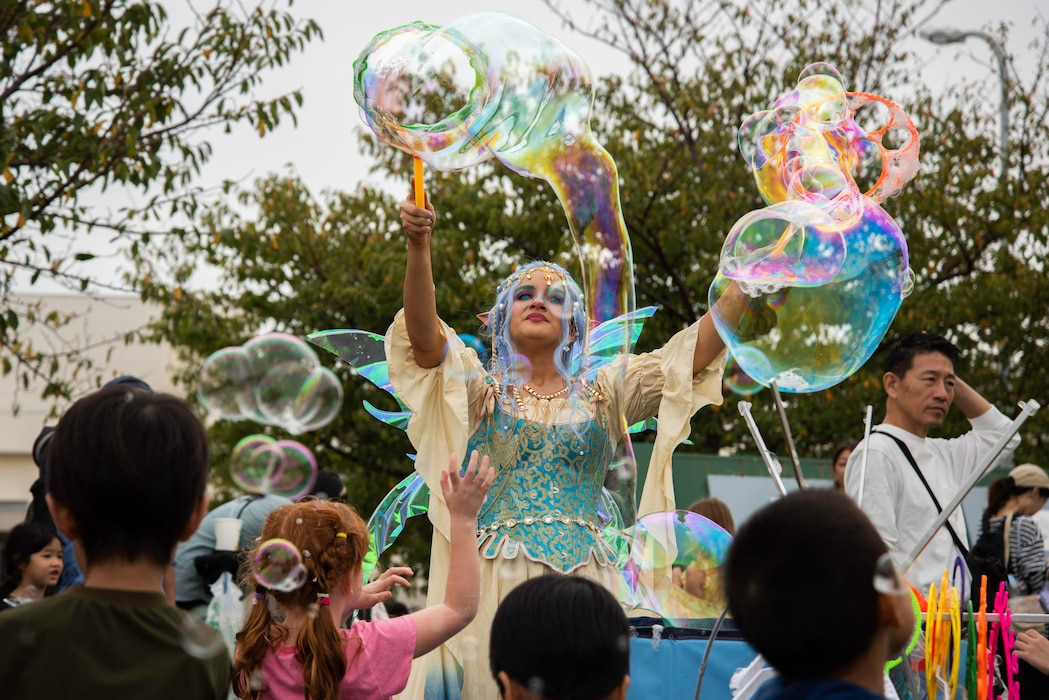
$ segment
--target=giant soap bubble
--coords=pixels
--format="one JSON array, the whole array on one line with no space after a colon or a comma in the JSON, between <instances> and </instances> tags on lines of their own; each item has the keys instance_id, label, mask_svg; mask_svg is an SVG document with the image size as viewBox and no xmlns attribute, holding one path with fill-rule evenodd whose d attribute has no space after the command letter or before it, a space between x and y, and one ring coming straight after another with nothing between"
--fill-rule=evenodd
<instances>
[{"instance_id":1,"label":"giant soap bubble","mask_svg":"<svg viewBox=\"0 0 1049 700\"><path fill-rule=\"evenodd\" d=\"M417 22L377 34L355 62L354 95L366 123L380 139L444 171L463 169L494 158L519 174L545 179L554 189L565 210L582 262L590 316L602 322L633 309L633 285L630 246L620 209L615 161L594 138L589 127L593 90L587 65L574 51L527 22L510 15L495 12L470 15L444 27ZM436 110L439 116L426 122L424 114Z\"/></svg>"},{"instance_id":2,"label":"giant soap bubble","mask_svg":"<svg viewBox=\"0 0 1049 700\"><path fill-rule=\"evenodd\" d=\"M744 372L766 386L773 382L784 392L813 392L835 385L861 367L876 348L913 284L903 230L878 203L899 192L918 169L918 135L910 119L898 106L878 96L847 92L836 70L823 62L805 68L795 89L779 97L772 109L745 118L738 135L741 154L753 171L758 189L769 206L742 216L729 233L722 249L720 267L708 293L717 330Z\"/></svg>"},{"instance_id":3,"label":"giant soap bubble","mask_svg":"<svg viewBox=\"0 0 1049 700\"><path fill-rule=\"evenodd\" d=\"M673 625L686 627L694 625L694 620L718 618L726 604L720 573L733 536L709 519L691 511L677 510L650 514L640 518L635 526L628 559L622 571L628 593L616 592L627 602L657 613ZM665 575L675 568L681 577L679 586Z\"/></svg>"},{"instance_id":4,"label":"giant soap bubble","mask_svg":"<svg viewBox=\"0 0 1049 700\"><path fill-rule=\"evenodd\" d=\"M442 171L454 171L495 159L518 174L548 181L564 208L581 265L588 317L603 323L634 312L633 264L629 238L620 207L617 170L612 158L591 133L589 122L593 106L593 87L588 67L580 56L559 41L517 17L493 12L469 15L443 27L416 22L377 34L354 63L354 96L365 121L378 138ZM630 453L628 439L616 445L621 457ZM629 352L626 333L622 352Z\"/></svg>"}]
</instances>

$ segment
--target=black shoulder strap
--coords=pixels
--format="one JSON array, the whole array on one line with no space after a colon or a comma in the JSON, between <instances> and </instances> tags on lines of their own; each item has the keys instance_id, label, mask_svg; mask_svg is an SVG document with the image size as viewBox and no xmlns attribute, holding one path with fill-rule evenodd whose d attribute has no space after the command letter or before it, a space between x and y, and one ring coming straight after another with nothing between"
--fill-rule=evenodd
<instances>
[{"instance_id":1,"label":"black shoulder strap","mask_svg":"<svg viewBox=\"0 0 1049 700\"><path fill-rule=\"evenodd\" d=\"M907 446L903 441L893 435L875 430L870 433L882 435L891 439L897 444L919 478L933 502L938 513L942 513L943 509ZM962 542L949 520L945 520L945 525L955 545L960 552L970 572L974 571L969 550Z\"/></svg>"},{"instance_id":2,"label":"black shoulder strap","mask_svg":"<svg viewBox=\"0 0 1049 700\"><path fill-rule=\"evenodd\" d=\"M257 494L253 494L248 496L246 500L237 513L236 518L241 519L243 513L246 508L252 503L257 500L262 498L262 495Z\"/></svg>"}]
</instances>

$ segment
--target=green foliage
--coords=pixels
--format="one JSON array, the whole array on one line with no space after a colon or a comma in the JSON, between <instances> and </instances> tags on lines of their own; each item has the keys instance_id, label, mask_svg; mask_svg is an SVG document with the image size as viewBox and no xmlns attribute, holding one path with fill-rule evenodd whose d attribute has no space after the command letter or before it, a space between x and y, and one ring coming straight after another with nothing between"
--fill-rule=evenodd
<instances>
[{"instance_id":1,"label":"green foliage","mask_svg":"<svg viewBox=\"0 0 1049 700\"><path fill-rule=\"evenodd\" d=\"M256 97L265 73L287 62L321 31L312 21L300 21L279 8L282 0L267 0L253 7L222 0L195 18L195 24L176 33L160 3L134 0L63 0L48 3L8 2L0 6L0 183L0 300L8 311L0 330L0 353L4 374L16 371L27 388L32 378L44 382L43 396L68 396L80 370L90 369L90 363L76 348L58 353L35 346L31 338L34 325L60 335L65 320L14 299L10 289L16 272L24 273L34 285L43 276L76 290L122 289L117 281L95 279L79 265L94 255L76 248L83 235L96 230L140 253L170 228L173 217L195 215L200 194L193 181L211 154L211 144L200 132L246 122L262 136L293 115L302 100L298 92L271 98ZM112 200L99 206L98 193L112 194L114 189L137 192L145 200L134 208L112 208Z\"/></svg>"},{"instance_id":2,"label":"green foliage","mask_svg":"<svg viewBox=\"0 0 1049 700\"><path fill-rule=\"evenodd\" d=\"M902 335L924 328L946 333L962 347L964 377L1009 414L1015 399L1046 397L1046 310L1048 292L1040 262L1049 238L1045 211L1049 136L1045 86L1011 84L1014 120L1007 178L997 178L992 108L967 87L933 99L898 41L913 31L925 1L879 3L874 15L863 4L805 0L759 13L752 4L590 0L588 32L625 52L635 67L628 76L606 78L598 87L592 127L618 163L624 215L633 243L638 305L660 305L640 339L641 349L652 348L703 314L724 236L741 215L764 205L734 142L742 118L767 106L815 59L838 65L850 89L882 94L903 105L920 126L923 154L921 173L900 197L884 204L907 232L917 285L869 366L836 387L813 394L784 396L798 450L802 457L824 457L840 439L860 436L865 406L872 404L879 421L883 402L880 365L884 349ZM145 296L166 308L156 335L177 347L186 363L181 380L192 390L196 370L210 352L274 328L299 335L337 326L383 332L401 303L404 250L394 199L363 188L351 194L330 193L319 203L294 176L271 176L240 195L236 208L218 202L199 214L197 227L167 246L165 256L139 256L136 275ZM546 183L515 176L499 165L485 164L457 174L427 173L427 190L439 214L433 255L439 312L460 332L477 332L476 314L491 302L493 285L522 259L554 258L579 273L562 208ZM308 437L328 467L347 476L352 500L366 516L401 475L410 473L405 436L376 422L358 408L363 398L391 408L386 396L339 365L347 406L334 424ZM722 407L703 410L692 423L695 451L753 451L753 442L730 394ZM406 184L411 166L404 155L367 137L360 142L378 171ZM788 455L768 391L749 398L767 445L782 456ZM219 423L211 427L219 466L236 439L255 430L251 425ZM1030 421L1018 460L1036 459L1046 439L1048 415ZM189 291L190 274L205 264L221 271L216 289ZM425 561L424 529L401 550L410 562ZM965 421L955 412L943 433L963 431ZM175 285L158 283L173 274Z\"/></svg>"},{"instance_id":3,"label":"green foliage","mask_svg":"<svg viewBox=\"0 0 1049 700\"><path fill-rule=\"evenodd\" d=\"M399 306L406 256L395 200L385 193L363 189L351 194L335 193L318 202L293 175L272 175L256 183L253 190L240 192L235 205L217 202L201 214L199 228L186 234L162 256L139 261L138 275L145 299L162 304L164 311L153 337L171 343L179 352L183 370L176 380L195 396L197 371L209 354L225 346L239 345L260 332L275 330L299 336L330 328L353 328L384 333ZM413 468L407 454L414 452L404 433L376 421L360 407L365 399L382 408L398 409L393 399L320 350L319 355L343 380L345 406L333 424L298 438L315 452L322 467L340 473L346 479L349 500L367 518L384 495ZM438 300L448 319L468 333L479 326L470 309L480 309L490 282L476 275L477 257L468 251L470 236L442 222L442 233L433 250L439 281ZM239 438L266 431L251 423L219 421L210 427L216 483L227 493L233 488L228 476L228 456ZM401 554L415 565L426 561L425 531L415 535L411 527L399 542ZM219 272L218 284L199 292L183 286L198 267L207 264ZM430 183L431 196L440 202L442 178ZM170 274L178 281L173 287L156 282ZM398 159L402 172L412 166L402 155Z\"/></svg>"},{"instance_id":4,"label":"green foliage","mask_svg":"<svg viewBox=\"0 0 1049 700\"><path fill-rule=\"evenodd\" d=\"M849 90L878 93L900 104L912 116L921 134L922 170L899 197L882 204L905 230L917 283L878 351L863 370L836 387L815 394L783 395L800 456L825 456L841 438L862 436L864 409L870 403L879 421L884 400L880 368L884 350L902 336L925 328L945 334L959 345L965 358L959 372L1006 413L1014 416L1016 400L1047 397L1045 348L1049 340L1045 311L1049 290L1041 261L1049 241L1045 204L1049 199L1049 94L1044 83L1047 55L1030 46L1026 55L1037 57L1030 84L1010 81L1009 173L999 179L996 129L998 104L968 84L933 98L902 43L940 3L922 0L869 3L805 0L780 6L775 3L629 2L625 0L587 0L585 11L568 3L546 0L571 26L624 52L635 68L627 79L608 79L599 96L598 127L620 170L624 213L633 240L639 305L658 302L665 308L647 324L641 343L661 341L672 328L701 314L725 234L742 214L765 205L735 146L735 132L744 117L769 106L806 65L822 59L838 67ZM724 407L702 413L693 421L693 439L700 451L754 449L737 410L738 397L727 395ZM752 397L756 419L769 448L785 458L788 453L768 391ZM1017 459L1037 461L1049 436L1049 417L1044 410L1027 423ZM967 429L956 410L941 433L951 435ZM997 37L1008 47L1004 28Z\"/></svg>"}]
</instances>

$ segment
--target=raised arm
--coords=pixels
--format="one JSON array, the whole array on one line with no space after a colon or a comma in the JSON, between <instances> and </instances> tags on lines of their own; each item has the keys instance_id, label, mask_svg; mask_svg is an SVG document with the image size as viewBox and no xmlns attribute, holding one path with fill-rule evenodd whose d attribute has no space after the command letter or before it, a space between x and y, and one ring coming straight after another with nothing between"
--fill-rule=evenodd
<instances>
[{"instance_id":1,"label":"raised arm","mask_svg":"<svg viewBox=\"0 0 1049 700\"><path fill-rule=\"evenodd\" d=\"M449 468L441 473L441 487L450 515L450 549L449 570L443 604L428 607L412 615L417 632L414 656L418 657L435 648L467 626L476 615L480 593L480 571L476 537L477 515L496 471L489 468L488 456L479 460L475 450L470 459L467 471L461 478L458 474L458 463L456 455L451 456Z\"/></svg>"},{"instance_id":2,"label":"raised arm","mask_svg":"<svg viewBox=\"0 0 1049 700\"><path fill-rule=\"evenodd\" d=\"M725 343L717 331L711 309L699 320L699 328L693 363L693 375L698 374L709 366L725 347ZM717 311L730 325L738 323L749 302L749 297L740 290L737 284L733 282L728 287L725 292L716 303Z\"/></svg>"},{"instance_id":3,"label":"raised arm","mask_svg":"<svg viewBox=\"0 0 1049 700\"><path fill-rule=\"evenodd\" d=\"M716 330L715 323L709 312L700 319L698 335L693 361L693 375L698 374L709 366L726 345Z\"/></svg>"},{"instance_id":4,"label":"raised arm","mask_svg":"<svg viewBox=\"0 0 1049 700\"><path fill-rule=\"evenodd\" d=\"M954 377L954 389L955 391L954 402L964 415L968 419L976 418L984 414L992 408L992 405L977 392L959 377Z\"/></svg>"},{"instance_id":5,"label":"raised arm","mask_svg":"<svg viewBox=\"0 0 1049 700\"><path fill-rule=\"evenodd\" d=\"M435 211L427 196L425 209L415 205L413 192L400 204L400 216L407 240L407 262L403 290L403 302L406 328L414 353L416 362L420 367L429 368L438 366L442 359L446 340L442 333L437 313L431 260L430 243L435 222Z\"/></svg>"}]
</instances>

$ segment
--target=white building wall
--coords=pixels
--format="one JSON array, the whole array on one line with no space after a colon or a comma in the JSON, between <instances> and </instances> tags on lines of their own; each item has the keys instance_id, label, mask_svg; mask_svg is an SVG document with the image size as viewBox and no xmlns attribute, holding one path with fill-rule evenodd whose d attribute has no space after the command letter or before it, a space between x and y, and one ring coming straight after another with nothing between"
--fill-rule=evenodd
<instances>
[{"instance_id":1,"label":"white building wall","mask_svg":"<svg viewBox=\"0 0 1049 700\"><path fill-rule=\"evenodd\" d=\"M136 297L121 296L91 297L79 295L21 295L14 301L19 305L39 302L44 309L72 315L73 321L56 332L35 327L29 334L37 351L65 351L87 347L85 354L95 362L93 370L75 381L74 400L94 389L93 377L100 376L103 382L120 375L130 374L140 377L158 391L178 394L171 381L176 361L174 351L167 345L125 344L124 339L127 334L142 328L159 314L156 307L147 306ZM40 399L43 382L33 382L28 390L21 387L19 375L16 371L0 379L0 533L7 533L13 525L22 521L29 498L29 488L39 473L31 455L33 442L43 426L56 424L57 418L48 416L57 405L57 416L69 403Z\"/></svg>"}]
</instances>

